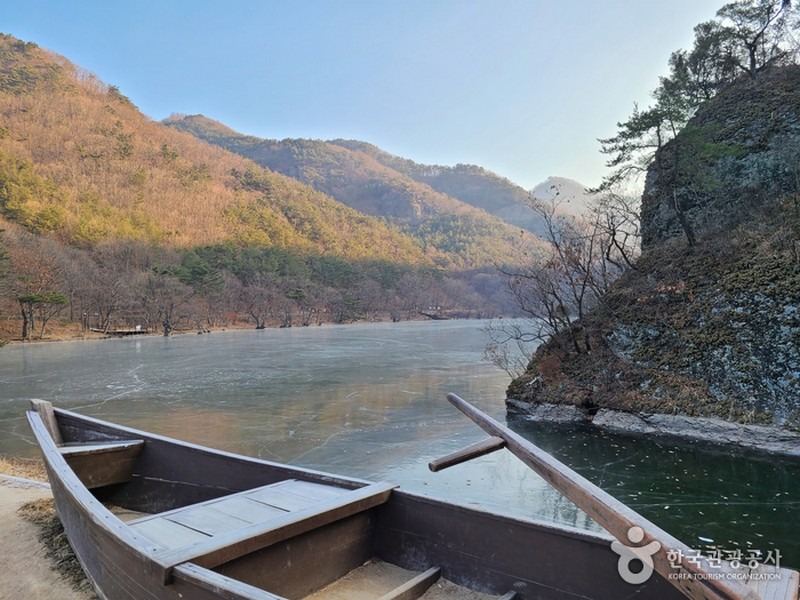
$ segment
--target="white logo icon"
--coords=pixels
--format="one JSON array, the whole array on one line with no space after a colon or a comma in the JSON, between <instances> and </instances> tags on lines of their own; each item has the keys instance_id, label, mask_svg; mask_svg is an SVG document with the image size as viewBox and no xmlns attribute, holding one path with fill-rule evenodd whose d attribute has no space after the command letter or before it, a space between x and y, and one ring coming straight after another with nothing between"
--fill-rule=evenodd
<instances>
[{"instance_id":1,"label":"white logo icon","mask_svg":"<svg viewBox=\"0 0 800 600\"><path fill-rule=\"evenodd\" d=\"M618 566L618 571L623 580L634 585L642 584L648 580L654 571L652 556L661 549L661 543L655 540L641 547L625 545L615 540L611 545L611 549L619 555ZM644 538L644 532L641 527L635 526L630 528L626 535L632 544L639 544ZM643 564L640 572L633 572L630 568L630 563L637 560Z\"/></svg>"}]
</instances>

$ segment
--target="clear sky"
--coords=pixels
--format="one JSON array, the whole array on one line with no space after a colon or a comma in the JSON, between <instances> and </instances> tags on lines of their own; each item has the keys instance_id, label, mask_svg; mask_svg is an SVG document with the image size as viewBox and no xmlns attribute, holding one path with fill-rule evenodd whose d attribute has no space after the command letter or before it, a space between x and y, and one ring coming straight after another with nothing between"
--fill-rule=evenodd
<instances>
[{"instance_id":1,"label":"clear sky","mask_svg":"<svg viewBox=\"0 0 800 600\"><path fill-rule=\"evenodd\" d=\"M593 187L606 171L597 139L615 134L616 123L627 118L636 102L646 106L672 51L692 46L694 24L712 18L723 0L45 0L1 0L0 31L53 50L119 88L148 116L159 121L173 113L204 114L241 132L267 138L359 139L418 162L445 165L475 163L530 189L551 175L572 178Z\"/></svg>"}]
</instances>

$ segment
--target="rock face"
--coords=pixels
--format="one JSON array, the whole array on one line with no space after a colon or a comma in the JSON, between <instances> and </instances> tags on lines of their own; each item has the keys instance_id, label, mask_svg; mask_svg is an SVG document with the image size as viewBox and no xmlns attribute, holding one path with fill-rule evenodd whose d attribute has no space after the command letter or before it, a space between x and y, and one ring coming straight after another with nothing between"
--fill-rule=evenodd
<instances>
[{"instance_id":1,"label":"rock face","mask_svg":"<svg viewBox=\"0 0 800 600\"><path fill-rule=\"evenodd\" d=\"M593 351L577 354L558 337L539 348L526 373L511 384L508 391L510 413L542 413L541 403L574 405L590 420L608 410L634 414L711 417L725 421L800 429L800 66L773 69L758 86L748 81L738 82L703 106L682 133L657 153L648 174L642 202L643 253L635 268L622 277L584 323ZM691 246L687 233L697 241Z\"/></svg>"},{"instance_id":2,"label":"rock face","mask_svg":"<svg viewBox=\"0 0 800 600\"><path fill-rule=\"evenodd\" d=\"M692 439L701 439L709 442L753 448L772 453L787 456L800 457L800 434L762 425L751 425L734 423L717 418L701 417L689 417L682 415L640 414L624 413L603 409L594 416L592 423L609 430L654 435L661 435Z\"/></svg>"},{"instance_id":3,"label":"rock face","mask_svg":"<svg viewBox=\"0 0 800 600\"><path fill-rule=\"evenodd\" d=\"M735 423L714 417L693 417L682 415L653 414L625 412L601 408L594 416L588 416L576 406L552 404L521 405L511 401L508 412L529 421L557 423L587 423L611 431L640 435L665 436L687 439L700 439L707 442L757 449L770 453L793 457L800 457L800 433L770 426Z\"/></svg>"},{"instance_id":4,"label":"rock face","mask_svg":"<svg viewBox=\"0 0 800 600\"><path fill-rule=\"evenodd\" d=\"M645 250L684 233L678 211L683 213L691 228L699 232L730 227L756 217L760 207L783 196L800 192L800 68L792 65L767 72L758 86L748 79L740 80L702 106L677 138L664 145L648 168L641 208L642 243Z\"/></svg>"}]
</instances>

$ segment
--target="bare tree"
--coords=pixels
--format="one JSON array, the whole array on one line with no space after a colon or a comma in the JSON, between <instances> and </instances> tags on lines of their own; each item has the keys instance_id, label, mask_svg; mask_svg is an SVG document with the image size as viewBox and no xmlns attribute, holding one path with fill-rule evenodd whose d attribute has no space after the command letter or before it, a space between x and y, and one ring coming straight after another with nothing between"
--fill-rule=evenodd
<instances>
[{"instance_id":1,"label":"bare tree","mask_svg":"<svg viewBox=\"0 0 800 600\"><path fill-rule=\"evenodd\" d=\"M64 294L54 291L50 291L39 295L37 301L37 310L40 326L39 339L43 339L46 326L49 321L54 317L60 314L68 303L68 299Z\"/></svg>"},{"instance_id":2,"label":"bare tree","mask_svg":"<svg viewBox=\"0 0 800 600\"><path fill-rule=\"evenodd\" d=\"M256 276L246 285L242 286L239 297L239 300L244 311L253 319L256 329L266 329L267 319L274 313L276 306L276 283L267 276Z\"/></svg>"},{"instance_id":3,"label":"bare tree","mask_svg":"<svg viewBox=\"0 0 800 600\"><path fill-rule=\"evenodd\" d=\"M115 316L130 308L133 302L131 291L131 284L134 277L133 273L121 266L117 256L107 251L101 251L97 257L97 262L86 266L84 285L82 294L85 299L87 314L97 314L97 327L104 333L108 333Z\"/></svg>"},{"instance_id":4,"label":"bare tree","mask_svg":"<svg viewBox=\"0 0 800 600\"><path fill-rule=\"evenodd\" d=\"M51 239L35 236L22 232L16 232L9 246L9 257L15 277L13 284L13 293L18 303L22 320L21 339L30 340L38 317L44 319L39 337L43 336L44 328L48 320L60 312L66 303L66 297L59 291L63 285L64 262L57 243Z\"/></svg>"},{"instance_id":5,"label":"bare tree","mask_svg":"<svg viewBox=\"0 0 800 600\"><path fill-rule=\"evenodd\" d=\"M367 279L359 283L356 290L358 301L364 314L368 320L378 320L379 315L386 310L387 304L386 294L379 282L371 279Z\"/></svg>"},{"instance_id":6,"label":"bare tree","mask_svg":"<svg viewBox=\"0 0 800 600\"><path fill-rule=\"evenodd\" d=\"M586 213L578 217L560 213L557 193L555 202L533 200L530 205L544 223L546 245L532 253L525 267L514 271L504 270L510 291L526 319L522 321L509 320L495 321L485 330L491 339L484 352L485 357L511 374L519 371L526 362L528 352L543 342L559 338L568 345L564 348L576 353L586 353L592 351L592 342L586 326L590 310L599 304L613 282L626 270L634 267L639 245L639 232L636 204L627 195L610 193L596 194Z\"/></svg>"},{"instance_id":7,"label":"bare tree","mask_svg":"<svg viewBox=\"0 0 800 600\"><path fill-rule=\"evenodd\" d=\"M606 287L623 272L628 269L635 269L635 262L641 249L640 209L641 199L634 191L611 188L602 193L594 194L587 217L593 227L601 232L600 240L604 262L601 267L606 281L603 287Z\"/></svg>"},{"instance_id":8,"label":"bare tree","mask_svg":"<svg viewBox=\"0 0 800 600\"><path fill-rule=\"evenodd\" d=\"M199 330L209 330L214 327L223 326L234 320L239 309L239 299L242 286L240 280L228 271L222 271L220 275L221 285L202 288L202 304L197 308L201 310L197 315L197 326Z\"/></svg>"},{"instance_id":9,"label":"bare tree","mask_svg":"<svg viewBox=\"0 0 800 600\"><path fill-rule=\"evenodd\" d=\"M193 295L193 290L170 275L153 272L147 272L138 274L137 283L138 302L144 316L149 329L161 328L164 336L169 336L181 322L189 317L187 310L189 306L189 302Z\"/></svg>"},{"instance_id":10,"label":"bare tree","mask_svg":"<svg viewBox=\"0 0 800 600\"><path fill-rule=\"evenodd\" d=\"M512 379L520 377L526 370L532 354L541 342L539 323L534 319L504 319L491 321L482 329L489 339L484 349L483 358L491 362L506 372Z\"/></svg>"},{"instance_id":11,"label":"bare tree","mask_svg":"<svg viewBox=\"0 0 800 600\"><path fill-rule=\"evenodd\" d=\"M415 272L410 272L404 274L397 283L396 288L396 302L393 309L397 317L393 316L393 320L411 319L417 316L420 309L428 305L429 296L426 283L421 275Z\"/></svg>"}]
</instances>

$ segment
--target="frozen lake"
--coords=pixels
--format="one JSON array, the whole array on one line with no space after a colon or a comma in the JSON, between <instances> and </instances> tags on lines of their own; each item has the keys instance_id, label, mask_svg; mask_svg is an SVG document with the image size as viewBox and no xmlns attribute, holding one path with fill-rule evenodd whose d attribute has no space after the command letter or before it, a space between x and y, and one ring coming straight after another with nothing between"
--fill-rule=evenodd
<instances>
[{"instance_id":1,"label":"frozen lake","mask_svg":"<svg viewBox=\"0 0 800 600\"><path fill-rule=\"evenodd\" d=\"M505 451L434 475L427 470L428 461L482 438L484 434L446 402L446 393L456 393L502 421L505 417L504 395L510 377L481 358L486 339L480 321L434 321L219 332L208 334L6 346L0 353L0 453L30 456L37 454L23 416L29 398L43 398L63 408L212 447L366 479L386 479L416 491L584 528L596 528L586 517ZM691 546L759 551L780 550L785 565L800 566L800 463L709 446L604 434L587 428L513 423L514 428Z\"/></svg>"}]
</instances>

